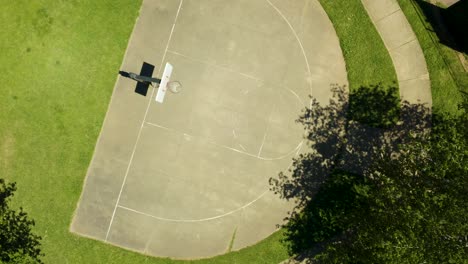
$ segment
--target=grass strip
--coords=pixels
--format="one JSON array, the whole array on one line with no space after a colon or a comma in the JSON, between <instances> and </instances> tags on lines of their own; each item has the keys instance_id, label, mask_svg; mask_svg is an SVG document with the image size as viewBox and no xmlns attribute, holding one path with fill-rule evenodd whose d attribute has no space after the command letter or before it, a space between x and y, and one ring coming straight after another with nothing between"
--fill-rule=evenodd
<instances>
[{"instance_id":1,"label":"grass strip","mask_svg":"<svg viewBox=\"0 0 468 264\"><path fill-rule=\"evenodd\" d=\"M427 64L430 77L434 112L442 112L455 114L458 113L458 104L462 102L462 97L460 91L464 87L468 87L468 78L459 60L455 51L449 47L442 44L434 29L425 16L420 6L414 0L397 0L401 8L412 27L422 48Z\"/></svg>"},{"instance_id":2,"label":"grass strip","mask_svg":"<svg viewBox=\"0 0 468 264\"><path fill-rule=\"evenodd\" d=\"M333 24L337 33L346 64L347 73L351 92L355 91L361 87L368 87L380 84L384 87L398 87L396 74L389 54L380 36L374 26L363 6L360 0L347 0L343 1L333 0L319 0Z\"/></svg>"}]
</instances>

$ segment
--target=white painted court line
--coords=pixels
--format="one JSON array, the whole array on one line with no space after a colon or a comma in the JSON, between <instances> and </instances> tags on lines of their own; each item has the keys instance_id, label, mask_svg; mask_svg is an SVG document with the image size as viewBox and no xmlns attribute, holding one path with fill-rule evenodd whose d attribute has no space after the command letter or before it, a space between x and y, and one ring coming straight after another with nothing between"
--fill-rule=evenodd
<instances>
[{"instance_id":1,"label":"white painted court line","mask_svg":"<svg viewBox=\"0 0 468 264\"><path fill-rule=\"evenodd\" d=\"M266 130L260 147L257 155L258 159L262 157L260 156L263 149L264 144L270 127L271 117L272 117L275 106L273 106L269 116ZM293 94L300 103L304 106L306 105L304 103L297 94L292 90L287 87L283 87L287 90ZM305 140L302 140L300 144L303 144L301 143ZM280 97L281 99L281 95L279 95ZM297 150L297 147L296 148Z\"/></svg>"},{"instance_id":2,"label":"white painted court line","mask_svg":"<svg viewBox=\"0 0 468 264\"><path fill-rule=\"evenodd\" d=\"M305 144L302 144L305 142L303 141L297 149L296 153L295 153L294 157L297 157L302 148ZM291 162L288 167L285 171L290 171L290 169L293 165L293 162Z\"/></svg>"},{"instance_id":3,"label":"white painted court line","mask_svg":"<svg viewBox=\"0 0 468 264\"><path fill-rule=\"evenodd\" d=\"M129 171L135 154L142 130L146 120L154 93L155 89L153 89L150 97L142 123L140 127L136 141L130 159L120 190L114 209L112 215L108 228L105 239L105 241L108 241L108 237L112 226L116 211L118 207L123 189L124 188ZM160 65L162 65L165 59L166 55L172 36L176 23L182 4L184 0L181 0L175 17L166 47ZM159 75L161 71L161 66L157 74Z\"/></svg>"},{"instance_id":4,"label":"white painted court line","mask_svg":"<svg viewBox=\"0 0 468 264\"><path fill-rule=\"evenodd\" d=\"M264 80L248 74L237 71L227 67L212 63L198 59L192 57L178 52L172 50L168 50L169 53L180 56L192 61L207 65L208 66L219 68L230 72L238 74L247 78L249 78L257 81L264 82Z\"/></svg>"},{"instance_id":5,"label":"white painted court line","mask_svg":"<svg viewBox=\"0 0 468 264\"><path fill-rule=\"evenodd\" d=\"M305 50L299 37L297 33L289 21L285 16L270 0L266 0L277 12L284 20L288 25L293 33L301 49L306 63L309 75L309 78L311 78L312 74L311 75L310 65L307 58L305 51ZM309 84L310 88L312 89L311 84ZM312 90L311 91L312 94Z\"/></svg>"},{"instance_id":6,"label":"white painted court line","mask_svg":"<svg viewBox=\"0 0 468 264\"><path fill-rule=\"evenodd\" d=\"M289 21L286 17L270 0L266 0L277 12L284 20L287 23L294 35L299 44L305 60L309 76L309 80L308 82L310 90L310 95L312 95L313 94L312 87L310 80L312 80L312 76L310 66L305 50L301 41L297 33ZM309 103L309 107L313 106L312 105L313 100L311 99Z\"/></svg>"},{"instance_id":7,"label":"white painted court line","mask_svg":"<svg viewBox=\"0 0 468 264\"><path fill-rule=\"evenodd\" d=\"M296 92L295 92L291 89L287 87L284 87L291 92L298 100L299 101L300 101L305 108L306 105Z\"/></svg>"},{"instance_id":8,"label":"white painted court line","mask_svg":"<svg viewBox=\"0 0 468 264\"><path fill-rule=\"evenodd\" d=\"M270 0L266 0L277 12L284 20L286 22L293 33L300 47L305 60L309 77L309 81L308 81L310 92L311 97L313 93L311 79L312 81L312 75L310 65L304 48L302 42L299 37L292 25L286 17ZM312 106L313 99L311 98L309 102L309 106L307 107L311 108ZM300 98L294 91L290 90L294 94L295 94L298 99L302 102ZM301 143L301 146L304 141L304 139ZM298 153L300 149L299 148L297 153Z\"/></svg>"},{"instance_id":9,"label":"white painted court line","mask_svg":"<svg viewBox=\"0 0 468 264\"><path fill-rule=\"evenodd\" d=\"M150 122L146 122L146 124L160 128L170 131L177 132L182 134L186 134L184 133L182 133L173 129L169 128L156 124Z\"/></svg>"},{"instance_id":10,"label":"white painted court line","mask_svg":"<svg viewBox=\"0 0 468 264\"><path fill-rule=\"evenodd\" d=\"M126 210L146 216L162 221L173 222L190 223L208 221L218 219L235 213L236 212L246 208L264 196L269 190L268 190L266 191L265 191L261 194L257 198L246 204L229 212L219 215L211 217L198 219L181 219L165 218L156 216L149 214L120 205L118 207Z\"/></svg>"},{"instance_id":11,"label":"white painted court line","mask_svg":"<svg viewBox=\"0 0 468 264\"><path fill-rule=\"evenodd\" d=\"M261 145L257 154L257 157L260 157L261 152L263 148L263 146L265 142L267 136L268 128L267 126L267 129L264 135Z\"/></svg>"},{"instance_id":12,"label":"white painted court line","mask_svg":"<svg viewBox=\"0 0 468 264\"><path fill-rule=\"evenodd\" d=\"M305 50L301 41L297 33L290 22L286 17L270 0L266 0L270 5L283 19L287 23L289 27L296 39L300 47L305 60L309 77L311 80L312 76L310 66ZM205 61L197 59L192 57L172 50L168 50L169 53L183 57L187 59L207 65L223 69L261 82L264 82L264 80L258 78L244 73L242 73L226 67ZM259 150L256 157L262 159L260 156L268 131L268 127L265 133ZM252 154L232 148L225 146L221 146L230 149L237 152L246 154L252 157ZM293 93L300 102L304 105L303 101L300 98L295 92L290 89L286 87L289 91ZM308 84L310 89L310 93L312 94L312 87L310 81ZM303 141L301 141L299 145L293 150L296 150L301 144L302 146ZM269 119L269 121L271 117L271 113ZM272 160L271 158L266 160Z\"/></svg>"},{"instance_id":13,"label":"white painted court line","mask_svg":"<svg viewBox=\"0 0 468 264\"><path fill-rule=\"evenodd\" d=\"M265 132L261 145L257 154L257 158L258 156L260 159L260 155L264 145L268 132L270 127L271 119L273 112L275 108L273 105L269 115L267 122L267 128L266 126Z\"/></svg>"},{"instance_id":14,"label":"white painted court line","mask_svg":"<svg viewBox=\"0 0 468 264\"><path fill-rule=\"evenodd\" d=\"M257 155L244 151L214 142L212 139L203 138L195 136L169 128L156 124L150 122L146 122L146 124L159 128L187 136L191 138L199 138L204 140L208 143L216 146L230 150L241 154L256 158L262 160L268 161L277 160L283 159L289 156L293 153L297 151L302 145L304 141L305 140L301 140L297 146L289 152L281 156L273 158L269 158L261 157Z\"/></svg>"},{"instance_id":15,"label":"white painted court line","mask_svg":"<svg viewBox=\"0 0 468 264\"><path fill-rule=\"evenodd\" d=\"M245 77L262 83L266 83L267 82L263 79L237 71L234 70L227 67L215 64L205 61L197 59L194 58L187 55L182 54L178 52L170 50L168 50L168 53L172 53L172 54L180 56L192 61L204 64L208 66L219 68L233 73L238 74ZM306 106L306 105L296 92L295 92L288 87L283 85L279 86L280 85L272 85L275 87L281 87L288 90L300 101L302 105ZM241 92L245 95L249 93L249 90L244 90L246 91ZM309 82L309 87L311 91L309 92L312 92L311 84ZM310 71L308 66L309 75L311 75ZM307 58L306 60L306 64L308 65Z\"/></svg>"},{"instance_id":16,"label":"white painted court line","mask_svg":"<svg viewBox=\"0 0 468 264\"><path fill-rule=\"evenodd\" d=\"M246 151L245 147L241 144L238 145L244 150L242 151Z\"/></svg>"}]
</instances>

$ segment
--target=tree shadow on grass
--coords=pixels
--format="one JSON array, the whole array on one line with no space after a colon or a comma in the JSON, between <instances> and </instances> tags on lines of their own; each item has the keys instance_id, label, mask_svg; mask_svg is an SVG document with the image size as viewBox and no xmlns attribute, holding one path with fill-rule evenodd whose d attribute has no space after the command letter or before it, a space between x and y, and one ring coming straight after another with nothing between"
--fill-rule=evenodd
<instances>
[{"instance_id":1,"label":"tree shadow on grass","mask_svg":"<svg viewBox=\"0 0 468 264\"><path fill-rule=\"evenodd\" d=\"M395 86L387 87L383 87L380 85L372 85L374 86L364 87L362 86L358 89L350 94L348 118L352 120L378 128L389 128L395 125L399 121L400 107L400 100L398 96L398 90Z\"/></svg>"},{"instance_id":2,"label":"tree shadow on grass","mask_svg":"<svg viewBox=\"0 0 468 264\"><path fill-rule=\"evenodd\" d=\"M305 109L297 121L304 126L310 151L295 158L290 171L280 173L278 177L270 179L271 189L286 200L293 199L296 203L295 208L285 220L285 236L284 241L288 246L291 255L297 255L307 250L312 254L321 248L322 243L336 239L346 228L346 224L350 222L349 215L360 215L348 213L353 210L362 210L366 208L357 200L352 200L365 178L362 177L379 155L386 153L390 155L397 155L398 146L427 135L431 126L431 110L423 104L411 104L396 98L394 88L384 88L379 85L368 87L362 87L349 96L343 87L332 85L334 96L328 105L321 105L313 98L310 107ZM321 222L328 210L333 210L335 215L341 215L335 223L325 225Z\"/></svg>"}]
</instances>

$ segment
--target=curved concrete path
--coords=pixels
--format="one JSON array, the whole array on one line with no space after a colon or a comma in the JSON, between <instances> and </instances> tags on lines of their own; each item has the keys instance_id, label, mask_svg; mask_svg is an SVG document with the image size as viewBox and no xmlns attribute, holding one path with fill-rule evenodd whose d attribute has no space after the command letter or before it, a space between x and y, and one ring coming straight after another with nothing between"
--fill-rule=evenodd
<instances>
[{"instance_id":1,"label":"curved concrete path","mask_svg":"<svg viewBox=\"0 0 468 264\"><path fill-rule=\"evenodd\" d=\"M76 233L150 255L184 259L210 257L255 244L272 234L287 215L293 204L282 199L269 190L268 179L289 168L294 156L305 151L302 126L295 121L309 102L309 94L326 104L332 96L330 83L346 84L346 69L337 37L332 25L324 11L316 0L297 0L293 1L271 0L144 0L120 70L139 72L144 61L155 66L154 77L160 77L162 67L168 61L174 65L173 79L182 82L183 90L177 94L167 94L163 105L154 102L155 90L151 88L146 97L134 93L135 81L119 76L87 176L71 228Z\"/></svg>"},{"instance_id":2,"label":"curved concrete path","mask_svg":"<svg viewBox=\"0 0 468 264\"><path fill-rule=\"evenodd\" d=\"M411 103L423 103L430 107L432 106L432 101L430 81L426 63L423 53L415 34L396 0L361 0L364 7L375 26L388 50L394 65L398 80L401 99L406 100Z\"/></svg>"}]
</instances>

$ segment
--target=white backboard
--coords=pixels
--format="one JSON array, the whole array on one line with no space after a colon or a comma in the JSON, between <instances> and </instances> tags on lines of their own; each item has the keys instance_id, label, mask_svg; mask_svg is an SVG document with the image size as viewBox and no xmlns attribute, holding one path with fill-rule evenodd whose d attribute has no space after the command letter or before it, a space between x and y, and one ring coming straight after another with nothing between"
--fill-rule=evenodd
<instances>
[{"instance_id":1,"label":"white backboard","mask_svg":"<svg viewBox=\"0 0 468 264\"><path fill-rule=\"evenodd\" d=\"M156 102L163 103L164 97L167 91L167 84L169 81L170 77L172 73L173 67L170 63L166 63L165 67L157 93L155 100Z\"/></svg>"}]
</instances>

